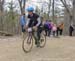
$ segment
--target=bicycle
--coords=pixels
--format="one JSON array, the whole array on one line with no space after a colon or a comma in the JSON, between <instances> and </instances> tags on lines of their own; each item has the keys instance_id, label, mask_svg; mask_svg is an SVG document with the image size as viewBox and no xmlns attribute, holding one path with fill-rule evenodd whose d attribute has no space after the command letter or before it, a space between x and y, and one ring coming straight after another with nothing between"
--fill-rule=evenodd
<instances>
[{"instance_id":1,"label":"bicycle","mask_svg":"<svg viewBox=\"0 0 75 61\"><path fill-rule=\"evenodd\" d=\"M28 28L28 32L27 30L26 35L23 40L22 44L22 48L25 53L27 53L31 51L33 46L33 40L34 36L33 35L34 32L32 28ZM40 41L40 46L38 47L43 48L45 46L46 42L46 35L44 30L42 28L42 32L40 34L40 38L39 43ZM34 39L34 40L35 40L36 39Z\"/></svg>"}]
</instances>

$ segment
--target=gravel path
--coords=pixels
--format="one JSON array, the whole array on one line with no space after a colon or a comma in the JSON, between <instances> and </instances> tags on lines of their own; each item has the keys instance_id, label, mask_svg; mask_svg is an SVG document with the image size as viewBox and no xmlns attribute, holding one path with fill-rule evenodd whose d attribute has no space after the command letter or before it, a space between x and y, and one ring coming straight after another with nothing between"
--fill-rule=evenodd
<instances>
[{"instance_id":1,"label":"gravel path","mask_svg":"<svg viewBox=\"0 0 75 61\"><path fill-rule=\"evenodd\" d=\"M0 37L0 61L75 61L75 37L62 36L59 38L47 38L47 42L45 47L41 49L42 48L36 48L36 46L34 46L31 52L26 54L27 53L24 53L21 47L22 45L22 41L21 37Z\"/></svg>"}]
</instances>

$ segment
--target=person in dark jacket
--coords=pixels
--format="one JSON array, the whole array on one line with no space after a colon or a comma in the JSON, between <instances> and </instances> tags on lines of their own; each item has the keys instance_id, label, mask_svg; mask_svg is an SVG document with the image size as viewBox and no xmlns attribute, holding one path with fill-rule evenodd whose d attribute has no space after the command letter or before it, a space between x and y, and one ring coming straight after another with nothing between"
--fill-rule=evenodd
<instances>
[{"instance_id":1,"label":"person in dark jacket","mask_svg":"<svg viewBox=\"0 0 75 61\"><path fill-rule=\"evenodd\" d=\"M42 32L41 25L42 27L42 22L40 17L41 16L35 13L34 12L34 8L33 7L29 7L27 8L28 14L27 19L28 19L26 24L26 28L33 28L33 29L36 33L33 34L35 39L35 45L38 47L40 47L40 39L41 35L39 34Z\"/></svg>"},{"instance_id":2,"label":"person in dark jacket","mask_svg":"<svg viewBox=\"0 0 75 61\"><path fill-rule=\"evenodd\" d=\"M73 33L74 29L73 25L70 25L69 30L69 36L73 36Z\"/></svg>"},{"instance_id":3,"label":"person in dark jacket","mask_svg":"<svg viewBox=\"0 0 75 61\"><path fill-rule=\"evenodd\" d=\"M48 30L50 30L49 26L50 28L50 23L47 19L45 23L44 24L44 25L46 36L49 36L50 35L50 31Z\"/></svg>"}]
</instances>

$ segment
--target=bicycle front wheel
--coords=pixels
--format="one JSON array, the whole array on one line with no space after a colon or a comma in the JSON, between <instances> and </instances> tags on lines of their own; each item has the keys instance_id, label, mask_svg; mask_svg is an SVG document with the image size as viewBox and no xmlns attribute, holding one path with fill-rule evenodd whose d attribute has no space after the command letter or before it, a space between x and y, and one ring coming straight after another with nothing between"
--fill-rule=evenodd
<instances>
[{"instance_id":1,"label":"bicycle front wheel","mask_svg":"<svg viewBox=\"0 0 75 61\"><path fill-rule=\"evenodd\" d=\"M45 31L42 31L40 37L40 47L43 48L45 46L46 42L46 36Z\"/></svg>"},{"instance_id":2,"label":"bicycle front wheel","mask_svg":"<svg viewBox=\"0 0 75 61\"><path fill-rule=\"evenodd\" d=\"M26 53L30 52L33 46L33 42L32 33L30 33L25 36L27 37L24 37L22 44L23 51Z\"/></svg>"}]
</instances>

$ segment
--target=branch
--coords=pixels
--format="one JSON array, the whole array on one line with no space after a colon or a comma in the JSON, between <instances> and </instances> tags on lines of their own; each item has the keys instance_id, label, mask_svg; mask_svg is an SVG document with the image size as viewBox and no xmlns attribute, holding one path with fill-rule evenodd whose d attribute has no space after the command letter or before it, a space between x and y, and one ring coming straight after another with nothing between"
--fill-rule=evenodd
<instances>
[{"instance_id":1,"label":"branch","mask_svg":"<svg viewBox=\"0 0 75 61\"><path fill-rule=\"evenodd\" d=\"M48 9L48 20L49 18L50 11L51 5L51 0L49 0Z\"/></svg>"},{"instance_id":2,"label":"branch","mask_svg":"<svg viewBox=\"0 0 75 61\"><path fill-rule=\"evenodd\" d=\"M63 1L64 0L60 0L63 4L70 16L72 16L72 15L68 7L67 8L67 4L65 0Z\"/></svg>"},{"instance_id":3,"label":"branch","mask_svg":"<svg viewBox=\"0 0 75 61\"><path fill-rule=\"evenodd\" d=\"M0 10L3 11L3 7L5 0L0 0Z\"/></svg>"},{"instance_id":4,"label":"branch","mask_svg":"<svg viewBox=\"0 0 75 61\"><path fill-rule=\"evenodd\" d=\"M23 7L23 12L25 12L25 10L26 0L24 0Z\"/></svg>"},{"instance_id":5,"label":"branch","mask_svg":"<svg viewBox=\"0 0 75 61\"><path fill-rule=\"evenodd\" d=\"M5 0L2 0L2 6L4 4Z\"/></svg>"},{"instance_id":6,"label":"branch","mask_svg":"<svg viewBox=\"0 0 75 61\"><path fill-rule=\"evenodd\" d=\"M21 13L21 15L23 10L22 9L22 0L18 0L20 8Z\"/></svg>"}]
</instances>

